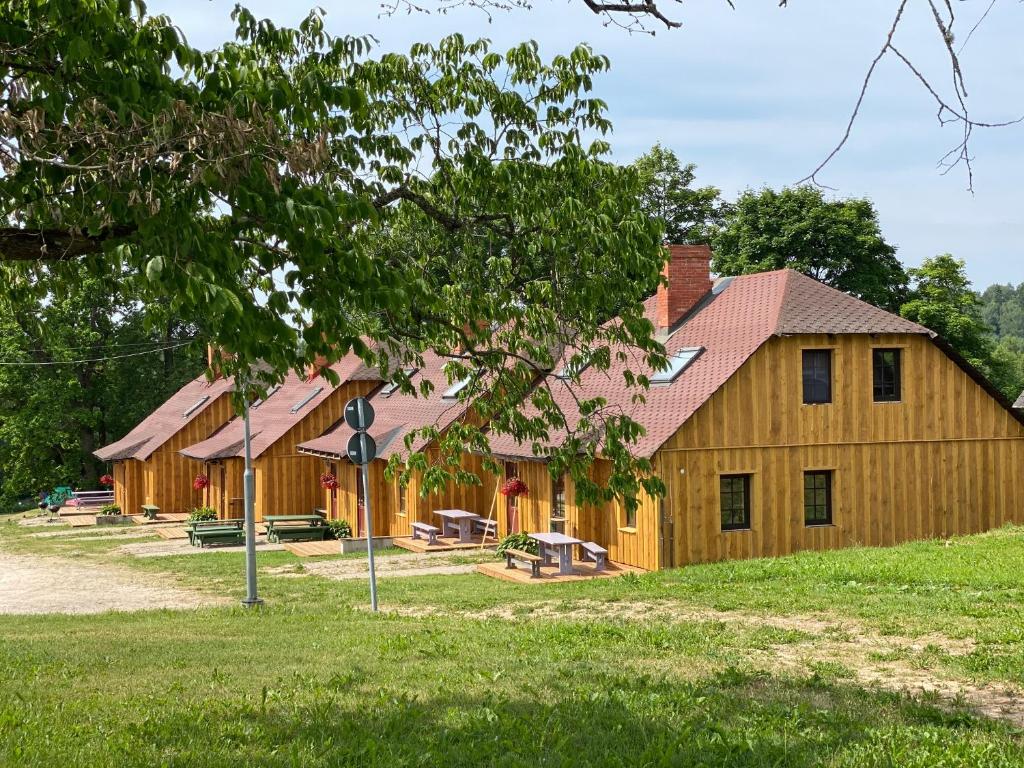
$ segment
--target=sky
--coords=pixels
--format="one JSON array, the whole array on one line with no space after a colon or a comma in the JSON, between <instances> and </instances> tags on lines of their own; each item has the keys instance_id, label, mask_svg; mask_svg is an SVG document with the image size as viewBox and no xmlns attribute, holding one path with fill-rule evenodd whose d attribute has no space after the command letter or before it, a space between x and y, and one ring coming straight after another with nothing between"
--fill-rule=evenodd
<instances>
[{"instance_id":1,"label":"sky","mask_svg":"<svg viewBox=\"0 0 1024 768\"><path fill-rule=\"evenodd\" d=\"M650 36L607 26L578 0L535 0L533 9L486 13L474 8L458 8L446 14L415 13L381 17L380 0L245 0L252 12L281 24L296 25L315 4L326 11L326 28L333 34L373 35L379 51L405 52L413 42L433 42L456 31L470 38L486 37L502 52L522 40L536 39L546 59L584 43L611 59L612 69L596 79L594 93L609 104L614 160L628 163L658 141L697 166L697 184L718 186L728 198L747 188L792 185L812 171L841 137L867 68L878 51L892 21L896 0L805 0L780 9L776 0L735 0L735 11L723 0L663 1L663 5L684 27ZM960 167L943 176L935 164L958 140L956 126L939 127L931 98L903 65L891 58L880 65L847 145L819 178L837 197L866 196L875 202L884 235L909 267L945 251L966 260L968 273L978 289L996 282L1024 283L1020 180L1024 174L1024 125L974 132L974 193L967 191L967 176ZM995 0L990 13L961 53L974 118L997 122L1024 114L1024 5L1016 0ZM194 46L208 49L233 37L232 0L149 0L150 13L168 13ZM908 12L894 41L946 95L951 74L925 0L910 0ZM993 0L963 0L955 4L960 42ZM435 9L439 0L420 0Z\"/></svg>"}]
</instances>

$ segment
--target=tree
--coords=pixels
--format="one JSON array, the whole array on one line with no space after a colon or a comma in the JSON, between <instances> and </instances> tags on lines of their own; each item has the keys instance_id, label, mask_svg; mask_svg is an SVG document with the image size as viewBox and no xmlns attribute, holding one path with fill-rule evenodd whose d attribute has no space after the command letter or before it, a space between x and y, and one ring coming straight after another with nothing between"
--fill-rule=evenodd
<instances>
[{"instance_id":1,"label":"tree","mask_svg":"<svg viewBox=\"0 0 1024 768\"><path fill-rule=\"evenodd\" d=\"M826 200L819 189L807 185L778 191L767 188L742 193L726 215L724 224L712 239L715 252L713 268L721 274L733 275L787 268L794 269L883 308L897 311L906 297L907 274L895 254L895 248L886 242L881 233L875 209L868 199Z\"/></svg>"},{"instance_id":2,"label":"tree","mask_svg":"<svg viewBox=\"0 0 1024 768\"><path fill-rule=\"evenodd\" d=\"M408 55L372 56L369 39L329 36L316 12L294 29L280 28L236 8L237 39L205 54L188 47L168 17L147 17L143 4L111 0L20 1L8 5L0 37L0 206L7 219L0 228L0 259L10 302L37 304L49 279L75 280L80 264L91 277L124 270L143 301L167 300L170 310L234 355L227 369L246 373L257 359L269 364L270 378L354 351L387 374L416 362L427 348L451 358L451 376L476 375L463 394L502 415L528 394L543 414L542 419L494 421L527 441L541 441L565 419L532 382L562 344L602 349L624 342L655 364L665 358L642 314L642 301L656 286L665 257L658 227L639 206L637 172L607 163L605 104L589 92L609 62L583 45L546 63L532 43L502 53L455 35L435 45L414 45ZM637 431L626 415L605 412L595 399L582 426L612 448L628 446ZM660 488L644 462L617 451L616 478L639 477L650 490ZM480 430L461 438L485 448ZM598 325L593 318L614 316L622 322Z\"/></svg>"},{"instance_id":3,"label":"tree","mask_svg":"<svg viewBox=\"0 0 1024 768\"><path fill-rule=\"evenodd\" d=\"M982 318L979 299L966 274L965 262L947 253L925 260L920 267L908 270L913 283L909 299L901 309L901 315L928 328L936 333L985 376L1009 398L1015 399L1024 385L1010 346L998 351L991 335L991 329Z\"/></svg>"},{"instance_id":4,"label":"tree","mask_svg":"<svg viewBox=\"0 0 1024 768\"><path fill-rule=\"evenodd\" d=\"M8 503L20 496L66 483L93 489L104 466L92 456L92 450L122 436L187 380L197 375L204 367L192 329L167 315L160 303L145 309L123 291L124 283L113 276L97 277L79 265L77 282L49 278L44 274L45 298L33 307L0 304L0 440L0 475L3 479L0 503Z\"/></svg>"},{"instance_id":5,"label":"tree","mask_svg":"<svg viewBox=\"0 0 1024 768\"><path fill-rule=\"evenodd\" d=\"M650 215L663 223L666 242L680 244L696 244L708 242L713 227L721 223L725 208L718 189L713 187L693 188L696 166L691 163L682 165L673 150L662 148L660 142L631 164L639 175L644 187L641 200L642 208Z\"/></svg>"}]
</instances>

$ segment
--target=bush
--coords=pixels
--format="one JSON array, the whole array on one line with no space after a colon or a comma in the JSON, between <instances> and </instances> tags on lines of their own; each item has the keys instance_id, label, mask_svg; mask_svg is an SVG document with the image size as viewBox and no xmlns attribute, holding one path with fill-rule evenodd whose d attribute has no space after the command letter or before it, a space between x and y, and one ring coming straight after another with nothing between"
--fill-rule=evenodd
<instances>
[{"instance_id":1,"label":"bush","mask_svg":"<svg viewBox=\"0 0 1024 768\"><path fill-rule=\"evenodd\" d=\"M216 520L218 516L215 509L208 507L198 507L191 511L188 518L188 522L194 522Z\"/></svg>"},{"instance_id":2,"label":"bush","mask_svg":"<svg viewBox=\"0 0 1024 768\"><path fill-rule=\"evenodd\" d=\"M527 552L534 555L538 554L538 542L531 538L525 533L516 533L508 535L501 540L496 550L496 555L503 558L507 549L515 549Z\"/></svg>"},{"instance_id":3,"label":"bush","mask_svg":"<svg viewBox=\"0 0 1024 768\"><path fill-rule=\"evenodd\" d=\"M352 532L350 524L345 520L328 520L326 523L327 530L325 535L325 539L334 539L351 538Z\"/></svg>"},{"instance_id":4,"label":"bush","mask_svg":"<svg viewBox=\"0 0 1024 768\"><path fill-rule=\"evenodd\" d=\"M122 515L121 507L117 504L108 504L101 508L98 514L101 515Z\"/></svg>"}]
</instances>

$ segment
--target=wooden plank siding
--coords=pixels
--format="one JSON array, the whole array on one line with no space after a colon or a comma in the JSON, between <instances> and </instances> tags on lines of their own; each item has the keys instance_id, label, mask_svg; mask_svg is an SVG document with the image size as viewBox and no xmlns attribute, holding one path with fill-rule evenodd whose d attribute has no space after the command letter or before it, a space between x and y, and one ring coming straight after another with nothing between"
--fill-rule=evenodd
<instances>
[{"instance_id":1,"label":"wooden plank siding","mask_svg":"<svg viewBox=\"0 0 1024 768\"><path fill-rule=\"evenodd\" d=\"M115 462L114 472L115 486L115 498L126 514L141 514L141 504L157 505L163 513L186 513L202 503L203 493L193 490L193 481L200 468L200 464L180 454L179 450L209 437L231 419L233 414L230 394L223 394L208 405L144 461L133 459Z\"/></svg>"},{"instance_id":2,"label":"wooden plank siding","mask_svg":"<svg viewBox=\"0 0 1024 768\"><path fill-rule=\"evenodd\" d=\"M497 520L497 513L491 510L498 482L491 473L484 471L482 457L464 453L461 463L462 467L476 474L481 481L480 485L463 485L451 484L445 491L421 497L421 478L414 475L403 490L397 479L388 480L385 475L386 462L382 460L373 461L369 468L371 494L370 498L375 536L408 536L411 532L411 524L418 521L438 525L438 518L433 511L448 508L459 508L474 512L486 518L489 514ZM364 535L364 523L357 512L356 473L359 469L346 460L320 460L321 471L331 471L338 478L340 487L333 491L323 491L322 502L335 518L349 521L354 536ZM427 449L431 461L437 460L436 449ZM503 523L499 519L499 533ZM400 501L404 495L404 508Z\"/></svg>"},{"instance_id":3,"label":"wooden plank siding","mask_svg":"<svg viewBox=\"0 0 1024 768\"><path fill-rule=\"evenodd\" d=\"M370 393L380 383L373 381L347 381L332 390L328 396L253 461L255 488L254 508L256 520L261 521L265 515L284 514L309 514L313 509L322 507L324 499L318 476L324 471L322 460L297 451L298 444L319 436L343 419L344 406L352 398ZM244 474L244 462L240 462L242 467Z\"/></svg>"},{"instance_id":4,"label":"wooden plank siding","mask_svg":"<svg viewBox=\"0 0 1024 768\"><path fill-rule=\"evenodd\" d=\"M1024 460L1024 426L925 337L846 335L774 338L765 345L657 452L654 465L669 489L665 499L671 555L663 565L786 554L805 549L827 549L855 545L891 545L910 540L974 533L1010 522L1024 522L1024 491L1019 480ZM831 405L802 404L802 349L823 347L833 349L833 396ZM721 531L719 477L724 474L751 475L751 528L743 531ZM833 525L807 528L803 518L803 472L818 469L833 471ZM902 400L897 403L874 403L872 392L872 353L874 347L902 349Z\"/></svg>"}]
</instances>

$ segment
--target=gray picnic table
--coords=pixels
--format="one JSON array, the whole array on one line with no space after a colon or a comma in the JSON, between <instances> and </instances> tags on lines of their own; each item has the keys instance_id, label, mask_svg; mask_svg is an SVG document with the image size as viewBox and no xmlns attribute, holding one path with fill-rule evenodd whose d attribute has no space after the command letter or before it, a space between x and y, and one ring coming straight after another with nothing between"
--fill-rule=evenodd
<instances>
[{"instance_id":1,"label":"gray picnic table","mask_svg":"<svg viewBox=\"0 0 1024 768\"><path fill-rule=\"evenodd\" d=\"M446 529L448 525L459 528L459 543L470 543L472 540L472 527L473 521L480 519L479 515L464 510L453 509L449 510L437 510L433 513L443 518L442 535L446 534Z\"/></svg>"},{"instance_id":2,"label":"gray picnic table","mask_svg":"<svg viewBox=\"0 0 1024 768\"><path fill-rule=\"evenodd\" d=\"M556 532L549 533L529 533L528 536L539 543L539 554L542 559L542 566L551 565L551 550L557 552L559 563L559 575L573 575L572 558L572 551L574 546L582 544L582 540Z\"/></svg>"}]
</instances>

